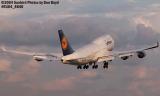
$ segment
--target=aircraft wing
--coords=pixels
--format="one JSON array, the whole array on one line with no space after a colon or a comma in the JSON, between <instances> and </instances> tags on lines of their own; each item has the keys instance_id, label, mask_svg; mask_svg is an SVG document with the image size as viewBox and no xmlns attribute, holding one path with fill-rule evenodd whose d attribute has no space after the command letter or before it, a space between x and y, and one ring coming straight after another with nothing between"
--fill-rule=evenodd
<instances>
[{"instance_id":1,"label":"aircraft wing","mask_svg":"<svg viewBox=\"0 0 160 96\"><path fill-rule=\"evenodd\" d=\"M117 52L113 52L109 54L99 57L98 58L98 62L107 61L111 61L115 58L117 57L122 59L125 60L134 55L137 54L138 57L141 58L145 57L146 55L145 51L157 48L159 47L159 42L157 42L156 45L147 47L145 48L134 50L125 51Z\"/></svg>"},{"instance_id":2,"label":"aircraft wing","mask_svg":"<svg viewBox=\"0 0 160 96\"><path fill-rule=\"evenodd\" d=\"M60 54L56 54L55 52L55 54L53 53L47 54L49 53L43 53L29 52L19 51L15 50L11 50L7 49L3 46L2 48L1 46L1 51L6 53L15 54L21 55L32 56L33 59L37 61L46 61L44 60L51 61L60 61L61 57Z\"/></svg>"}]
</instances>

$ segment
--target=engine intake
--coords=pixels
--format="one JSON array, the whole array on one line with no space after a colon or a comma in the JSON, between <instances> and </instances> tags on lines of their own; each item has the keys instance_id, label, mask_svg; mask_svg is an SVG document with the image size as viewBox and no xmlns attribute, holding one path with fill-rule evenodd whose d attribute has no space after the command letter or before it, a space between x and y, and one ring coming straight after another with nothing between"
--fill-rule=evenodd
<instances>
[{"instance_id":1,"label":"engine intake","mask_svg":"<svg viewBox=\"0 0 160 96\"><path fill-rule=\"evenodd\" d=\"M142 51L141 51L137 52L138 59L139 58L144 58L146 55L146 53Z\"/></svg>"},{"instance_id":2,"label":"engine intake","mask_svg":"<svg viewBox=\"0 0 160 96\"><path fill-rule=\"evenodd\" d=\"M44 61L44 58L40 56L34 56L34 60L38 61L39 62Z\"/></svg>"},{"instance_id":3,"label":"engine intake","mask_svg":"<svg viewBox=\"0 0 160 96\"><path fill-rule=\"evenodd\" d=\"M129 56L125 56L120 58L123 60L127 60L129 57Z\"/></svg>"}]
</instances>

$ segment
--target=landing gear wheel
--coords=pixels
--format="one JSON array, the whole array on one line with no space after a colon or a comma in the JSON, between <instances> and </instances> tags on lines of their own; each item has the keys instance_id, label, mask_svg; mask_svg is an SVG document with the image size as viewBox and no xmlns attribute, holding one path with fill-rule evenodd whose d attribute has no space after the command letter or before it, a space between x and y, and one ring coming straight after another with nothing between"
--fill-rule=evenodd
<instances>
[{"instance_id":1,"label":"landing gear wheel","mask_svg":"<svg viewBox=\"0 0 160 96\"><path fill-rule=\"evenodd\" d=\"M95 66L93 64L92 69L95 69Z\"/></svg>"},{"instance_id":2,"label":"landing gear wheel","mask_svg":"<svg viewBox=\"0 0 160 96\"><path fill-rule=\"evenodd\" d=\"M85 65L84 64L83 69L88 69L89 67L89 65Z\"/></svg>"},{"instance_id":3,"label":"landing gear wheel","mask_svg":"<svg viewBox=\"0 0 160 96\"><path fill-rule=\"evenodd\" d=\"M94 65L93 64L92 69L97 69L98 67L98 65Z\"/></svg>"},{"instance_id":4,"label":"landing gear wheel","mask_svg":"<svg viewBox=\"0 0 160 96\"><path fill-rule=\"evenodd\" d=\"M108 69L108 62L104 61L103 69L104 67L104 69Z\"/></svg>"},{"instance_id":5,"label":"landing gear wheel","mask_svg":"<svg viewBox=\"0 0 160 96\"><path fill-rule=\"evenodd\" d=\"M104 69L108 69L108 66L103 66Z\"/></svg>"},{"instance_id":6,"label":"landing gear wheel","mask_svg":"<svg viewBox=\"0 0 160 96\"><path fill-rule=\"evenodd\" d=\"M95 69L99 68L98 67L98 65L95 65Z\"/></svg>"},{"instance_id":7,"label":"landing gear wheel","mask_svg":"<svg viewBox=\"0 0 160 96\"><path fill-rule=\"evenodd\" d=\"M86 69L90 68L89 67L89 65L86 65Z\"/></svg>"},{"instance_id":8,"label":"landing gear wheel","mask_svg":"<svg viewBox=\"0 0 160 96\"><path fill-rule=\"evenodd\" d=\"M82 69L82 66L78 65L77 68L78 69Z\"/></svg>"}]
</instances>

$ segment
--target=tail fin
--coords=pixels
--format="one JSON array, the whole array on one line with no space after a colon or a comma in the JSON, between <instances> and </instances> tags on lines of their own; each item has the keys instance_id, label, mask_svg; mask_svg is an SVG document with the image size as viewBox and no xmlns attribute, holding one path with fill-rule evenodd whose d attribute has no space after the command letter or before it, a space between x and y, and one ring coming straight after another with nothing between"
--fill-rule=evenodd
<instances>
[{"instance_id":1,"label":"tail fin","mask_svg":"<svg viewBox=\"0 0 160 96\"><path fill-rule=\"evenodd\" d=\"M72 54L74 51L70 45L67 38L66 37L63 32L63 30L58 30L58 32L60 40L62 51L64 56L67 55Z\"/></svg>"}]
</instances>

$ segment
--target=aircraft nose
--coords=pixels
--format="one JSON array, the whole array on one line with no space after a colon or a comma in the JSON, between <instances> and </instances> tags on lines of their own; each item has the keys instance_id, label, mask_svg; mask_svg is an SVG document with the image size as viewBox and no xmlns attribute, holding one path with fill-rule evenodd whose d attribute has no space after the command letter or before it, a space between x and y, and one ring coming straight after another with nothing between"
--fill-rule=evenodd
<instances>
[{"instance_id":1,"label":"aircraft nose","mask_svg":"<svg viewBox=\"0 0 160 96\"><path fill-rule=\"evenodd\" d=\"M63 64L67 64L68 61L64 59L61 59L61 61Z\"/></svg>"}]
</instances>

